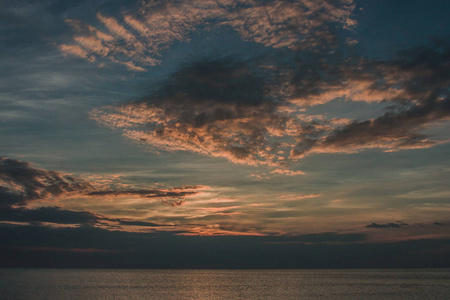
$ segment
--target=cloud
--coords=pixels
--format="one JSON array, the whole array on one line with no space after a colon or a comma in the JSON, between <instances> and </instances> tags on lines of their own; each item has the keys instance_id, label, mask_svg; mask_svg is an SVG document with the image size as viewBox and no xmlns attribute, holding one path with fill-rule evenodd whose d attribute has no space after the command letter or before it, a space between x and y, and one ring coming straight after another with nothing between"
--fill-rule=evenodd
<instances>
[{"instance_id":1,"label":"cloud","mask_svg":"<svg viewBox=\"0 0 450 300\"><path fill-rule=\"evenodd\" d=\"M173 206L181 205L186 197L196 195L207 186L183 186L170 189L124 189L122 185L115 189L111 181L97 178L101 182L88 181L79 177L56 171L50 171L38 168L27 162L1 157L0 162L0 221L21 222L45 222L59 224L78 224L101 225L110 224L144 226L161 226L151 222L114 218L86 211L75 211L63 209L57 206L42 206L42 204L52 203L69 198L103 198L137 196L143 199L157 199ZM97 189L108 187L110 189Z\"/></svg>"},{"instance_id":2,"label":"cloud","mask_svg":"<svg viewBox=\"0 0 450 300\"><path fill-rule=\"evenodd\" d=\"M283 195L279 197L280 200L287 201L294 201L298 200L311 199L316 198L322 196L322 194L317 193L315 194L309 194L299 195L293 194Z\"/></svg>"},{"instance_id":3,"label":"cloud","mask_svg":"<svg viewBox=\"0 0 450 300\"><path fill-rule=\"evenodd\" d=\"M377 61L373 61L358 57L341 58L340 56L321 53L317 54L300 53L296 59L296 67L292 69L287 77L286 84L289 88L289 101L294 103L302 107L308 107L316 105L325 104L337 98L341 98L349 101L373 103L396 97L403 92L394 85L387 87L386 80L387 75L382 66L389 62Z\"/></svg>"},{"instance_id":4,"label":"cloud","mask_svg":"<svg viewBox=\"0 0 450 300\"><path fill-rule=\"evenodd\" d=\"M396 267L400 268L411 267L449 267L448 254L450 239L425 239L395 242L364 243L364 237L353 234L320 233L313 236L284 237L264 236L183 236L165 232L151 233L114 231L84 226L76 228L52 228L40 226L20 226L8 224L0 224L0 267L44 267L137 268L201 268L207 266L211 268L270 268L274 269L289 268L379 268ZM296 240L301 242L295 243L288 243Z\"/></svg>"},{"instance_id":5,"label":"cloud","mask_svg":"<svg viewBox=\"0 0 450 300\"><path fill-rule=\"evenodd\" d=\"M162 226L161 224L151 223L153 222L138 221L134 221L119 219L116 221L118 221L120 225L134 226L149 227L158 227ZM170 225L163 225L166 226L172 226Z\"/></svg>"},{"instance_id":6,"label":"cloud","mask_svg":"<svg viewBox=\"0 0 450 300\"><path fill-rule=\"evenodd\" d=\"M371 84L365 84L365 94L377 95L376 100L390 103L384 114L376 118L367 120L354 120L345 125L324 134L308 137L300 140L291 154L293 158L301 158L310 153L352 153L367 149L377 148L386 151L396 151L404 149L415 149L428 148L446 141L430 140L422 131L441 122L450 120L450 96L448 87L450 86L450 46L439 41L434 47L421 47L400 53L399 57L391 60L383 61L360 62L355 73L366 81L370 78ZM360 96L361 92L348 93L348 76L339 76L343 78L333 86L341 84L342 90L333 92L334 97L330 97L327 101L331 100L335 97L346 97L350 100L361 100L362 98L353 98ZM308 103L307 96L304 103ZM328 94L327 90L321 93ZM349 73L345 71L338 74Z\"/></svg>"},{"instance_id":7,"label":"cloud","mask_svg":"<svg viewBox=\"0 0 450 300\"><path fill-rule=\"evenodd\" d=\"M399 222L391 223L381 224L373 223L365 226L365 227L370 228L400 228L404 226L408 226L408 224L398 221Z\"/></svg>"},{"instance_id":8,"label":"cloud","mask_svg":"<svg viewBox=\"0 0 450 300\"><path fill-rule=\"evenodd\" d=\"M66 19L66 23L70 25L77 34L73 38L77 44L71 45L63 44L59 46L59 50L64 53L74 55L86 59L91 62L97 61L98 59L107 58L112 62L125 65L130 71L143 71L147 70L141 66L154 66L158 61L151 57L149 50L133 35L116 21L114 18L104 16L101 14L96 14L99 21L111 32L105 32L101 31L95 27L78 20ZM137 67L136 63L142 65Z\"/></svg>"},{"instance_id":9,"label":"cloud","mask_svg":"<svg viewBox=\"0 0 450 300\"><path fill-rule=\"evenodd\" d=\"M186 202L183 200L162 200L162 202L169 205L174 207L176 206L180 206L184 204Z\"/></svg>"},{"instance_id":10,"label":"cloud","mask_svg":"<svg viewBox=\"0 0 450 300\"><path fill-rule=\"evenodd\" d=\"M33 167L30 163L3 157L0 157L0 207L2 208L14 205L24 205L32 201L67 195L73 193L88 191L92 189L90 183L80 178L56 171L49 171Z\"/></svg>"},{"instance_id":11,"label":"cloud","mask_svg":"<svg viewBox=\"0 0 450 300\"><path fill-rule=\"evenodd\" d=\"M113 18L98 13L97 17L110 32L104 33L90 25L74 20L67 20L80 35L75 38L89 57L105 57L127 65L129 69L141 70L143 65L153 65L155 61L138 61L150 57L149 51L154 54L174 41L185 39L188 33L202 26L230 26L240 33L242 37L274 48L287 47L293 50L290 63L270 66L271 71L264 71L260 64L239 62L230 58L204 60L185 65L164 82L159 89L142 100L98 109L91 114L94 119L108 127L121 129L127 138L148 145L152 150L187 151L215 157L221 157L235 163L251 165L266 165L274 168L271 174L300 175L301 171L288 170L289 162L314 153L353 153L369 149L379 149L386 152L413 149L429 148L447 141L431 139L422 131L450 119L449 78L449 45L438 40L433 47L421 47L405 51L391 59L379 60L354 57L346 58L301 50L304 40L310 45L333 34L332 24L345 28L354 23L350 18L354 7L353 1L215 1L201 2L193 1L149 2L124 15L124 24ZM327 103L335 99L389 104L383 115L368 120L350 119L312 118L299 112L315 105Z\"/></svg>"},{"instance_id":12,"label":"cloud","mask_svg":"<svg viewBox=\"0 0 450 300\"><path fill-rule=\"evenodd\" d=\"M88 52L83 49L79 46L75 45L67 45L63 44L59 46L59 50L64 53L69 54L83 58L91 62L95 61L95 57L92 56L88 54Z\"/></svg>"},{"instance_id":13,"label":"cloud","mask_svg":"<svg viewBox=\"0 0 450 300\"><path fill-rule=\"evenodd\" d=\"M60 50L65 53L85 58L90 61L106 56L113 62L126 64L130 70L141 71L147 66L152 66L159 62L160 52L176 41L185 41L189 39L189 34L195 31L210 28L231 28L238 32L242 39L262 44L268 47L278 48L283 47L296 49L313 48L335 44L337 29L349 29L357 23L350 17L355 7L352 0L320 1L300 0L290 1L272 0L268 1L240 0L233 1L227 0L204 1L188 0L166 1L143 1L139 7L124 13L123 18L115 18L98 13L97 18L106 30L102 31L93 26L77 20L66 20L75 30L74 45L60 45Z\"/></svg>"},{"instance_id":14,"label":"cloud","mask_svg":"<svg viewBox=\"0 0 450 300\"><path fill-rule=\"evenodd\" d=\"M32 209L22 207L6 208L0 210L0 221L27 223L33 224L50 223L61 225L75 225L108 227L122 230L126 230L125 226L152 227L161 227L174 226L170 224L159 224L152 222L133 220L118 218L113 218L87 211L76 211L63 209L57 206L44 206Z\"/></svg>"},{"instance_id":15,"label":"cloud","mask_svg":"<svg viewBox=\"0 0 450 300\"><path fill-rule=\"evenodd\" d=\"M215 157L222 157L235 163L253 165L265 165L279 167L275 172L280 174L295 175L302 173L282 170L290 150L289 145L302 129L302 125L295 115L286 110L283 103L271 96L269 91L271 87L266 83L267 79L259 68L252 68L248 62L242 62L229 57L213 60L203 60L186 65L164 82L159 89L144 99L94 110L91 114L92 118L109 127L123 130L124 136L135 141L148 145L156 150L179 151L189 151Z\"/></svg>"},{"instance_id":16,"label":"cloud","mask_svg":"<svg viewBox=\"0 0 450 300\"><path fill-rule=\"evenodd\" d=\"M99 179L100 183L98 184L94 181L90 182L79 177L57 171L50 171L37 168L28 162L2 157L0 157L0 192L3 206L25 205L33 201L40 200L55 199L63 197L70 197L73 193L77 196L97 196L101 197L108 196L126 196L133 195L145 198L181 198L185 196L194 195L208 186L184 186L167 189L160 188L156 189L126 189L122 187L114 189L105 189L99 190L98 187L105 187L105 180ZM112 181L107 181L111 185Z\"/></svg>"},{"instance_id":17,"label":"cloud","mask_svg":"<svg viewBox=\"0 0 450 300\"><path fill-rule=\"evenodd\" d=\"M353 153L369 149L380 149L387 152L408 149L419 149L432 147L447 141L430 139L423 131L450 119L449 70L450 47L442 42L432 47L423 47L400 53L397 58L386 60L372 60L353 58L344 61L331 59L321 63L316 59L305 65L299 62L298 70L293 70L288 85L294 88L287 92L283 90L283 78L278 67L267 70L256 60L243 62L230 57L210 60L202 60L185 65L161 84L160 88L141 100L96 109L91 114L92 118L111 128L122 130L124 137L149 146L151 150L188 151L209 156L225 158L231 162L256 166L265 165L275 169L270 174L299 175L304 172L289 170L290 162L314 153ZM353 101L387 103L387 107L383 115L367 120L333 118L323 115L308 115L307 107L326 103L337 98Z\"/></svg>"},{"instance_id":18,"label":"cloud","mask_svg":"<svg viewBox=\"0 0 450 300\"><path fill-rule=\"evenodd\" d=\"M297 243L302 244L302 243L306 244L327 243L345 243L360 242L366 240L366 235L361 233L357 233L341 234L334 232L322 232L324 233L307 234L288 237L283 236L275 237L273 241L269 243L282 244Z\"/></svg>"},{"instance_id":19,"label":"cloud","mask_svg":"<svg viewBox=\"0 0 450 300\"><path fill-rule=\"evenodd\" d=\"M348 28L357 23L350 18L354 7L352 0L346 1L301 1L238 1L241 7L231 11L226 15L221 25L228 25L240 33L243 39L253 41L267 46L276 48L285 47L298 49L307 48L332 44L336 38L332 30L332 25L338 25L342 28Z\"/></svg>"},{"instance_id":20,"label":"cloud","mask_svg":"<svg viewBox=\"0 0 450 300\"><path fill-rule=\"evenodd\" d=\"M101 216L85 211L76 211L64 210L59 207L41 207L34 209L29 209L21 207L16 208L8 208L0 210L0 221L28 222L32 223L39 222L46 222L60 224L89 224L94 225L105 218Z\"/></svg>"},{"instance_id":21,"label":"cloud","mask_svg":"<svg viewBox=\"0 0 450 300\"><path fill-rule=\"evenodd\" d=\"M178 191L159 189L153 189L147 190L114 190L98 191L94 191L86 193L87 196L122 196L127 195L125 196L131 195L131 196L135 195L140 196L144 198L167 198L165 197L173 198L177 198L197 194L199 191Z\"/></svg>"}]
</instances>

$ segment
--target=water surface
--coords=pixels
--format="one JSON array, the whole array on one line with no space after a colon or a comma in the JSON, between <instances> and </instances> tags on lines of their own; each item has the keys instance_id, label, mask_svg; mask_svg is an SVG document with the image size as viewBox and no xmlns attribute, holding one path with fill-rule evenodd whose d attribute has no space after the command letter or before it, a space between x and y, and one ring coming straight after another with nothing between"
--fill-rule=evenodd
<instances>
[{"instance_id":1,"label":"water surface","mask_svg":"<svg viewBox=\"0 0 450 300\"><path fill-rule=\"evenodd\" d=\"M374 270L102 270L80 269L0 269L0 299L450 299L450 269Z\"/></svg>"}]
</instances>

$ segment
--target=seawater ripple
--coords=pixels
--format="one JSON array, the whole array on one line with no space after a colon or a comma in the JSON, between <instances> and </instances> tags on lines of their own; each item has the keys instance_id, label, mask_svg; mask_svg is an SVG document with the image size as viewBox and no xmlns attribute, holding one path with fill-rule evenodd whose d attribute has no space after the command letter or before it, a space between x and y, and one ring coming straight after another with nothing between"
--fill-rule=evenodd
<instances>
[{"instance_id":1,"label":"seawater ripple","mask_svg":"<svg viewBox=\"0 0 450 300\"><path fill-rule=\"evenodd\" d=\"M0 291L1 299L199 299L450 299L450 269L410 269L310 270L157 270L63 269L0 269Z\"/></svg>"}]
</instances>

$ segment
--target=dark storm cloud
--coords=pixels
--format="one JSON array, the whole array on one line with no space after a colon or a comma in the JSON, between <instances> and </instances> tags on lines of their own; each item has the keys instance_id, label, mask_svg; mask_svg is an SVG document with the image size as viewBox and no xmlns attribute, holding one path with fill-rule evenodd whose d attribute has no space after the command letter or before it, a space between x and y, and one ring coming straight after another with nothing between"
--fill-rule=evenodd
<instances>
[{"instance_id":1,"label":"dark storm cloud","mask_svg":"<svg viewBox=\"0 0 450 300\"><path fill-rule=\"evenodd\" d=\"M443 226L444 224L440 222L434 222L433 225L439 226Z\"/></svg>"}]
</instances>

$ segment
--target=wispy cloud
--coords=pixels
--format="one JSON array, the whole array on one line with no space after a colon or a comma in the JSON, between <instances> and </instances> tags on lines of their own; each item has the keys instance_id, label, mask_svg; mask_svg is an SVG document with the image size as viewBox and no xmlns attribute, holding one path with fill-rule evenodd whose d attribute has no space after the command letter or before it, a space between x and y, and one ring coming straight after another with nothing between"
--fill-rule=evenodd
<instances>
[{"instance_id":1,"label":"wispy cloud","mask_svg":"<svg viewBox=\"0 0 450 300\"><path fill-rule=\"evenodd\" d=\"M206 186L194 186L176 187L169 189L124 189L120 186L116 189L99 190L95 187L105 186L104 181L99 184L66 173L41 169L27 162L1 157L0 162L0 221L29 222L45 222L59 224L76 224L107 225L148 226L152 227L161 226L154 223L140 220L130 220L122 218L115 218L87 211L78 211L64 209L54 204L69 198L103 198L136 196L145 199L156 199L173 206L181 205L186 197L198 194Z\"/></svg>"},{"instance_id":2,"label":"wispy cloud","mask_svg":"<svg viewBox=\"0 0 450 300\"><path fill-rule=\"evenodd\" d=\"M91 62L95 61L95 57L91 55L85 50L79 46L77 45L67 45L63 44L59 46L60 51L66 54L68 54L83 58Z\"/></svg>"},{"instance_id":3,"label":"wispy cloud","mask_svg":"<svg viewBox=\"0 0 450 300\"><path fill-rule=\"evenodd\" d=\"M93 188L88 182L80 178L59 172L55 171L49 171L33 167L30 163L22 161L1 157L0 160L0 188L1 198L0 207L9 207L15 205L25 205L32 201L45 199L53 197L65 196L74 193L87 192Z\"/></svg>"},{"instance_id":4,"label":"wispy cloud","mask_svg":"<svg viewBox=\"0 0 450 300\"><path fill-rule=\"evenodd\" d=\"M151 66L156 64L161 51L167 48L175 41L187 41L191 32L207 28L231 28L237 31L243 39L276 48L285 47L296 49L311 48L333 45L336 41L335 28L347 29L357 24L351 17L355 6L352 0L329 1L325 0L315 1L306 0L286 1L275 0L267 1L239 0L232 1L228 0L202 1L189 0L163 1L144 1L138 8L132 11L125 12L122 18L115 18L98 13L97 18L106 30L102 31L93 26L77 20L66 20L72 26L76 34L74 40L77 44L59 46L62 52L78 56L92 61L97 57L107 57L113 62L125 64L130 70L139 71L145 70L145 66Z\"/></svg>"},{"instance_id":5,"label":"wispy cloud","mask_svg":"<svg viewBox=\"0 0 450 300\"><path fill-rule=\"evenodd\" d=\"M279 199L285 201L294 201L298 200L311 199L316 198L321 196L321 194L317 194L309 194L301 195L289 194L280 196Z\"/></svg>"}]
</instances>

